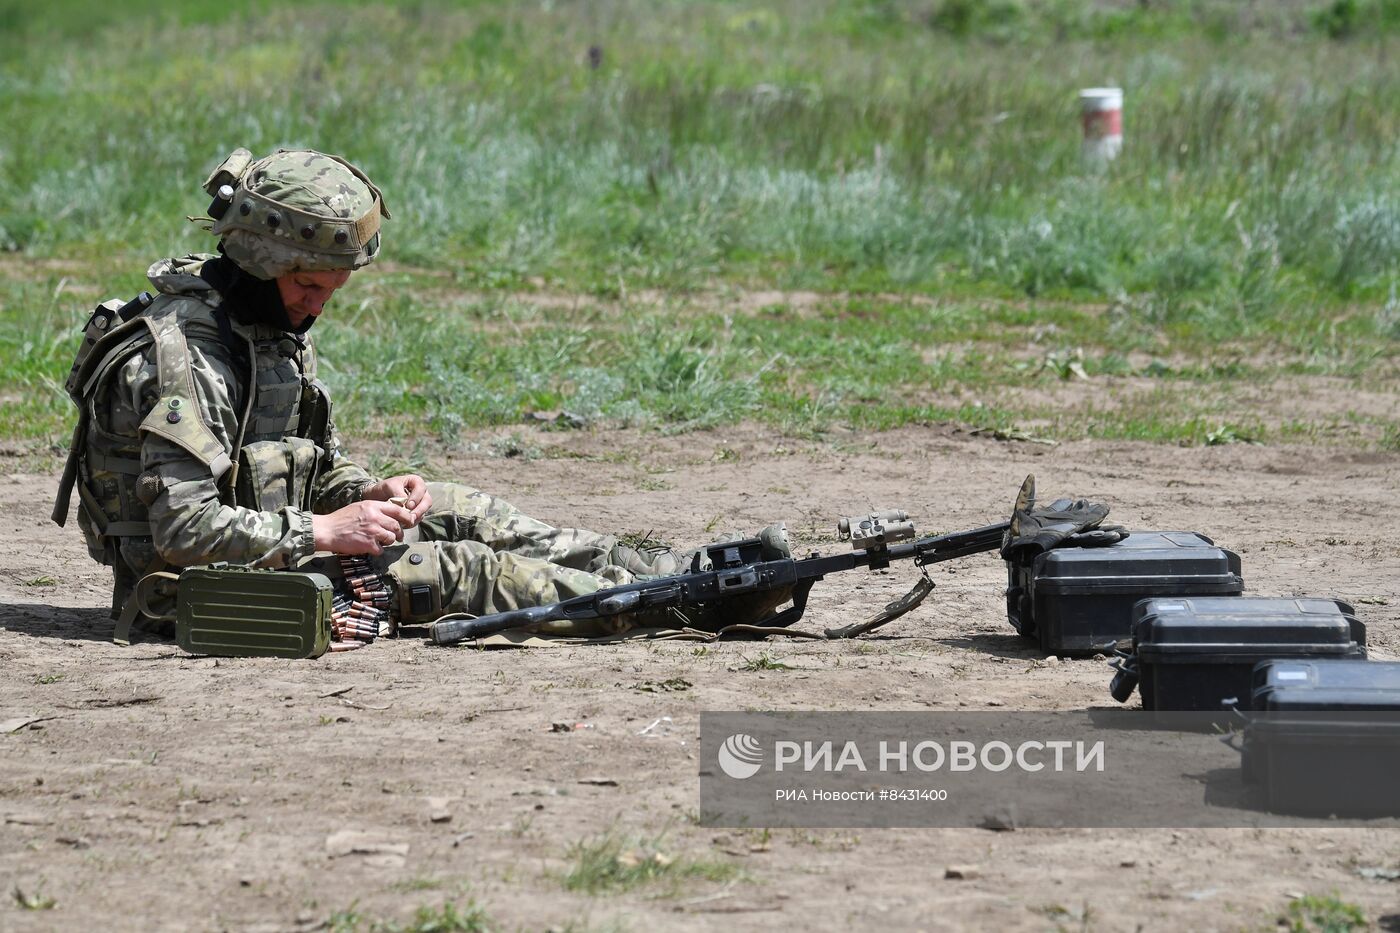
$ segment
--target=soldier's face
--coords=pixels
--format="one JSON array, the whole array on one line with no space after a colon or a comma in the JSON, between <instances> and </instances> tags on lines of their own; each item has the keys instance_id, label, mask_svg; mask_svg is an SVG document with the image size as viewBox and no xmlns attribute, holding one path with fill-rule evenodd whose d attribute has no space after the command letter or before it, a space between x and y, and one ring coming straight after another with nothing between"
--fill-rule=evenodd
<instances>
[{"instance_id":1,"label":"soldier's face","mask_svg":"<svg viewBox=\"0 0 1400 933\"><path fill-rule=\"evenodd\" d=\"M351 270L323 270L319 271L296 271L284 274L275 280L293 328L300 328L308 318L319 316L335 291L346 283L351 275Z\"/></svg>"}]
</instances>

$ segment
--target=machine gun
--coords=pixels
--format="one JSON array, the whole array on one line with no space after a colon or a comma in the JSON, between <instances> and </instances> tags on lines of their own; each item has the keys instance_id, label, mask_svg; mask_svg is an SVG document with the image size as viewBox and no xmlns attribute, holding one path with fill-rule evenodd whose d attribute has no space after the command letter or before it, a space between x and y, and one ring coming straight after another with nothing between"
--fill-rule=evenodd
<instances>
[{"instance_id":1,"label":"machine gun","mask_svg":"<svg viewBox=\"0 0 1400 933\"><path fill-rule=\"evenodd\" d=\"M748 630L781 629L801 619L812 586L827 575L862 567L879 570L898 560L912 559L921 569L933 564L1000 548L1010 523L1003 522L967 531L917 538L914 525L904 511L887 511L841 520L838 525L839 538L851 542L852 551L825 556L815 552L805 558L765 559L764 543L759 537L713 544L698 552L689 572L610 588L543 606L525 608L476 617L443 617L429 627L434 644L449 645L510 630L527 629L549 623L579 622L666 609L710 609L721 615L725 602L741 595L786 590L791 592L792 606L743 628ZM935 586L924 569L922 578L910 592L868 621L825 631L826 638L846 638L869 631L917 607Z\"/></svg>"}]
</instances>

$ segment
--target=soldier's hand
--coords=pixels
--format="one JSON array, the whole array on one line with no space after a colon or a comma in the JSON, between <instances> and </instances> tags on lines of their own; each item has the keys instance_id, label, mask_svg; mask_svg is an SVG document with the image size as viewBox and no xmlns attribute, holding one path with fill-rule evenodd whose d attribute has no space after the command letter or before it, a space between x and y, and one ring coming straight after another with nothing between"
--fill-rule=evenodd
<instances>
[{"instance_id":1,"label":"soldier's hand","mask_svg":"<svg viewBox=\"0 0 1400 933\"><path fill-rule=\"evenodd\" d=\"M354 503L327 515L315 515L312 519L316 550L348 555L381 554L384 547L402 540L404 528L412 526L416 521L412 512L396 504L374 500Z\"/></svg>"},{"instance_id":2,"label":"soldier's hand","mask_svg":"<svg viewBox=\"0 0 1400 933\"><path fill-rule=\"evenodd\" d=\"M407 527L415 526L431 506L432 502L425 479L415 474L404 474L380 481L365 488L362 494L362 499L383 501L398 500L413 514L413 520Z\"/></svg>"}]
</instances>

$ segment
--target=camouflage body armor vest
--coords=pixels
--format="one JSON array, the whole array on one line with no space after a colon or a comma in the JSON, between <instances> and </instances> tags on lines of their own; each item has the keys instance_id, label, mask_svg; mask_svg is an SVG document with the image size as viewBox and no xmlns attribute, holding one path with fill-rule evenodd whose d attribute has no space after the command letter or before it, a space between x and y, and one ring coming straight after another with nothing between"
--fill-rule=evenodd
<instances>
[{"instance_id":1,"label":"camouflage body armor vest","mask_svg":"<svg viewBox=\"0 0 1400 933\"><path fill-rule=\"evenodd\" d=\"M149 275L161 293L125 304L110 300L97 307L84 330L83 341L66 386L80 412L52 517L60 526L66 522L71 492L78 490L78 521L92 558L114 569L113 616L123 611L139 578L167 567L154 546L141 482L141 446L144 435L155 434L181 447L212 472L223 503L269 512L290 505L310 510L313 484L330 447L330 399L315 375L315 354L308 340L265 325L244 325L231 320L220 308L222 296L197 274L207 256L191 256L155 264ZM138 353L155 362L157 395L147 414L115 419L109 407L115 375ZM229 385L228 400L202 400L196 393L191 368L191 341L210 356L221 355L242 378ZM200 402L233 405L238 428L229 450L204 420ZM139 400L144 411L151 398Z\"/></svg>"}]
</instances>

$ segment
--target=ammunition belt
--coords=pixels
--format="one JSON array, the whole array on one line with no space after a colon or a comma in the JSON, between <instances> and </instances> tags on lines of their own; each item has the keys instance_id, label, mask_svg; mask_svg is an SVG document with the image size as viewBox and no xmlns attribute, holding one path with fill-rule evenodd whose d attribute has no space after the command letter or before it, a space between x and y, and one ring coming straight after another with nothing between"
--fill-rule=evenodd
<instances>
[{"instance_id":1,"label":"ammunition belt","mask_svg":"<svg viewBox=\"0 0 1400 933\"><path fill-rule=\"evenodd\" d=\"M343 556L339 556L343 577L337 584L331 612L332 633L337 643L332 650L349 650L374 641L390 621L389 609L391 594L387 583L363 556Z\"/></svg>"}]
</instances>

